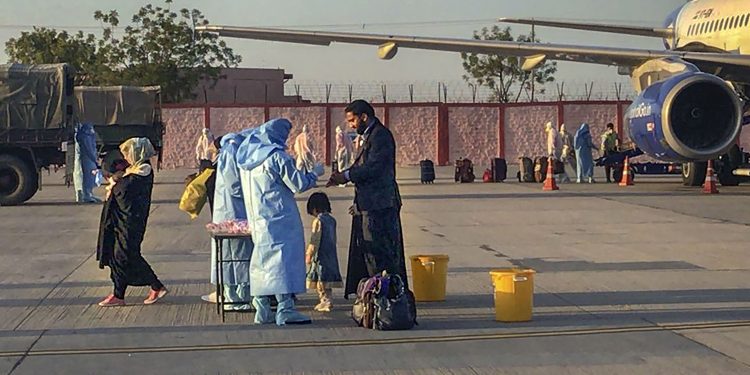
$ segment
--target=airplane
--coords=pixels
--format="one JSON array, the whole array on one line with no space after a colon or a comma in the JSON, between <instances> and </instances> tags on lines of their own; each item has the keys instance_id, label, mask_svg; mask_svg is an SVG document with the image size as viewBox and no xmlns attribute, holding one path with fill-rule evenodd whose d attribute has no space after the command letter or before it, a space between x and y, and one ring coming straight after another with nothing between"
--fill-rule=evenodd
<instances>
[{"instance_id":1,"label":"airplane","mask_svg":"<svg viewBox=\"0 0 750 375\"><path fill-rule=\"evenodd\" d=\"M377 46L378 57L387 60L394 58L400 48L405 48L511 56L521 58L523 70L531 70L548 60L567 61L616 66L619 74L629 75L638 95L626 112L625 117L630 138L640 151L662 161L683 163L683 184L690 186L700 186L705 178L707 161L715 160L719 182L723 185L734 185L750 180L749 154L743 153L738 144L742 126L747 122L746 112L750 112L750 0L691 0L668 15L661 27L648 27L516 18L499 18L501 22L659 38L663 39L665 50L659 50L575 45L411 36L206 25L196 27L196 31L216 33L220 36L327 46L334 42Z\"/></svg>"}]
</instances>

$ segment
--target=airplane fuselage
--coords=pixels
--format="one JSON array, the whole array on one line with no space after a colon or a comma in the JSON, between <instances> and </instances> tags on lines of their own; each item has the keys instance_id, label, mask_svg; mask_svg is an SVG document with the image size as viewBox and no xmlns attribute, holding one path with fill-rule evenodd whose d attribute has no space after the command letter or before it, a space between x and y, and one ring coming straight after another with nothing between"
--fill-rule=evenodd
<instances>
[{"instance_id":1,"label":"airplane fuselage","mask_svg":"<svg viewBox=\"0 0 750 375\"><path fill-rule=\"evenodd\" d=\"M675 39L665 41L668 48L676 50L683 50L713 52L723 51L731 53L750 54L750 0L693 0L686 4L676 12L674 19L665 21L673 26Z\"/></svg>"}]
</instances>

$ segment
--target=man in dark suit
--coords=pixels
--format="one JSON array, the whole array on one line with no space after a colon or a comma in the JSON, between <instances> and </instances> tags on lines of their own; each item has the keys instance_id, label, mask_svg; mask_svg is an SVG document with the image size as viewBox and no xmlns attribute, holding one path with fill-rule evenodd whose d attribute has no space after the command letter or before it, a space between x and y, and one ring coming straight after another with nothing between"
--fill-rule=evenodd
<instances>
[{"instance_id":1,"label":"man in dark suit","mask_svg":"<svg viewBox=\"0 0 750 375\"><path fill-rule=\"evenodd\" d=\"M391 274L399 274L406 285L407 281L402 232L400 217L401 200L395 174L395 155L396 145L392 134L375 116L373 107L364 100L356 100L347 106L345 110L346 120L350 127L363 137L363 142L352 166L347 170L332 174L328 186L340 185L351 181L355 186L354 204L350 209L353 219L346 283L345 296L356 293L357 285L360 280L380 273L384 270Z\"/></svg>"}]
</instances>

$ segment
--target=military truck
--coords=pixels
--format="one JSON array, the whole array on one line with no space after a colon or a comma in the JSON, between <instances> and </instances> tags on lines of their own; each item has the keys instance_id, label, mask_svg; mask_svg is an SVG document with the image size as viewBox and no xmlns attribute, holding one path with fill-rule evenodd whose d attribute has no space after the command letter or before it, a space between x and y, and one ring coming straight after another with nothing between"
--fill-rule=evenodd
<instances>
[{"instance_id":1,"label":"military truck","mask_svg":"<svg viewBox=\"0 0 750 375\"><path fill-rule=\"evenodd\" d=\"M34 65L8 64L0 66L0 205L18 205L28 200L41 188L41 170L66 166L66 183L70 184L72 173L75 127L79 123L92 123L97 133L97 146L102 157L107 161L118 157L116 151L119 144L131 137L149 137L158 153L160 162L164 128L161 119L160 87L74 87L74 70L67 64Z\"/></svg>"},{"instance_id":2,"label":"military truck","mask_svg":"<svg viewBox=\"0 0 750 375\"><path fill-rule=\"evenodd\" d=\"M30 65L10 64L0 66L0 205L15 205L24 202L32 197L41 185L41 169L66 164L65 151L72 148L74 133L74 70L66 64L42 65Z\"/></svg>"},{"instance_id":3,"label":"military truck","mask_svg":"<svg viewBox=\"0 0 750 375\"><path fill-rule=\"evenodd\" d=\"M162 153L164 128L161 116L160 86L137 87L133 86L109 86L105 87L81 86L74 88L76 103L75 114L77 122L92 124L97 135L97 144L98 150L103 159L103 167L106 171L108 165L114 160L121 157L118 147L124 141L133 137L148 137L158 154L158 163L160 163ZM68 156L70 162L68 164L72 166L72 156Z\"/></svg>"}]
</instances>

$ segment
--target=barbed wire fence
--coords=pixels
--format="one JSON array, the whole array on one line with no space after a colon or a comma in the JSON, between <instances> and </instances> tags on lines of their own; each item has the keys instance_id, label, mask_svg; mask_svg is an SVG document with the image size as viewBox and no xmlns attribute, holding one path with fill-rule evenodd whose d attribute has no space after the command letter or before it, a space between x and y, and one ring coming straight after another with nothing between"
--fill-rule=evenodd
<instances>
[{"instance_id":1,"label":"barbed wire fence","mask_svg":"<svg viewBox=\"0 0 750 375\"><path fill-rule=\"evenodd\" d=\"M492 98L497 97L489 88L461 81L419 81L413 82L391 81L328 82L312 81L299 81L291 80L284 85L285 95L297 97L300 102L326 103L347 102L359 98L375 103L410 103L431 102L454 103L485 103L498 102ZM587 101L622 100L633 100L636 94L628 80L607 82L562 81L546 85L533 96L533 102L583 100ZM530 90L518 87L511 87L513 102L532 102Z\"/></svg>"}]
</instances>

